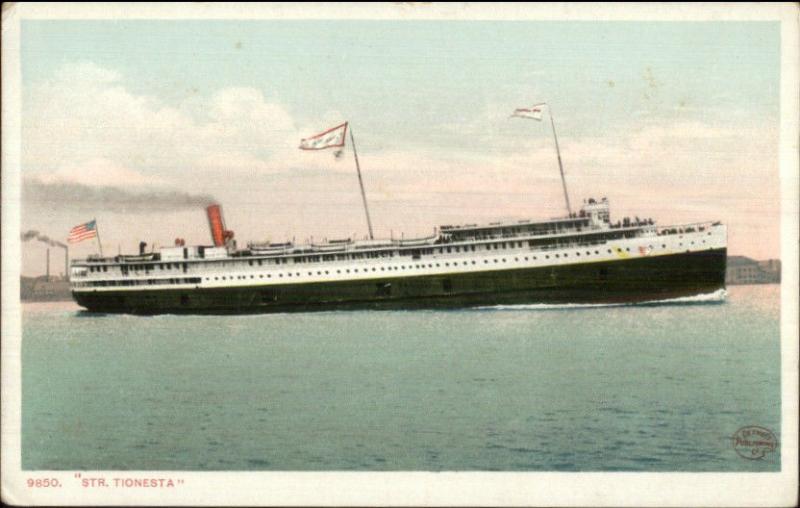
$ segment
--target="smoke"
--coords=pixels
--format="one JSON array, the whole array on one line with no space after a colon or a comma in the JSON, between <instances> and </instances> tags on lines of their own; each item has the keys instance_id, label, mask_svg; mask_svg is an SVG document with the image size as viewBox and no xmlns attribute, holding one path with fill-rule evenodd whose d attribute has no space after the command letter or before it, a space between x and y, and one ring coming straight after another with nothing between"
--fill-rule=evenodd
<instances>
[{"instance_id":1,"label":"smoke","mask_svg":"<svg viewBox=\"0 0 800 508\"><path fill-rule=\"evenodd\" d=\"M191 209L208 206L216 201L213 196L205 194L196 194L175 190L131 190L119 187L107 186L90 186L77 183L49 182L27 179L23 183L22 196L24 203L62 210L79 211L88 211L135 212L139 213L146 212L159 213Z\"/></svg>"},{"instance_id":2,"label":"smoke","mask_svg":"<svg viewBox=\"0 0 800 508\"><path fill-rule=\"evenodd\" d=\"M68 247L63 243L50 238L46 235L42 234L35 230L29 230L21 234L21 240L25 242L32 240L38 240L47 244L54 247L61 247L67 249Z\"/></svg>"}]
</instances>

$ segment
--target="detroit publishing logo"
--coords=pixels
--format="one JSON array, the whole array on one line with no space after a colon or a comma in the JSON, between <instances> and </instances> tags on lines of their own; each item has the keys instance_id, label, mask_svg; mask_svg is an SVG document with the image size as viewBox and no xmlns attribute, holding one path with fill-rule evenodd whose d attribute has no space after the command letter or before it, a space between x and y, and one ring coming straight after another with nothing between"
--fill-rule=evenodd
<instances>
[{"instance_id":1,"label":"detroit publishing logo","mask_svg":"<svg viewBox=\"0 0 800 508\"><path fill-rule=\"evenodd\" d=\"M778 442L774 433L768 429L758 426L746 426L737 430L731 437L733 448L740 457L750 460L759 460L764 459L767 454L773 452L777 449Z\"/></svg>"}]
</instances>

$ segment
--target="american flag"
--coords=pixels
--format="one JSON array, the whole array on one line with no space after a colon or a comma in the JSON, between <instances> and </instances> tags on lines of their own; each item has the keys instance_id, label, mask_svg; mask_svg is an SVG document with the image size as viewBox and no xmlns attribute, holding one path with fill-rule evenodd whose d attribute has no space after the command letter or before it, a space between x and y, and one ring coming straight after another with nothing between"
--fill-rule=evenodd
<instances>
[{"instance_id":1,"label":"american flag","mask_svg":"<svg viewBox=\"0 0 800 508\"><path fill-rule=\"evenodd\" d=\"M97 237L97 231L96 222L93 218L93 220L76 226L71 229L67 241L70 243L77 243L87 239L89 239Z\"/></svg>"}]
</instances>

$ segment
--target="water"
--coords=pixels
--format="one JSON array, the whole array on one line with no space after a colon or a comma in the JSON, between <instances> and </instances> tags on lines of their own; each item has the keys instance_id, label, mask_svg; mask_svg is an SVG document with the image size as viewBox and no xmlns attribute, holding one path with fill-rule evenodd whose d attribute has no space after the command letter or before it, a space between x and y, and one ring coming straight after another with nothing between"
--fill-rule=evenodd
<instances>
[{"instance_id":1,"label":"water","mask_svg":"<svg viewBox=\"0 0 800 508\"><path fill-rule=\"evenodd\" d=\"M733 449L730 437L743 425L767 426L780 438L779 286L734 286L724 303L702 302L680 305L518 308L449 311L355 312L212 317L87 316L70 303L26 305L23 312L22 459L24 469L173 470L315 470L692 471L779 471L779 451L759 461L742 459Z\"/></svg>"}]
</instances>

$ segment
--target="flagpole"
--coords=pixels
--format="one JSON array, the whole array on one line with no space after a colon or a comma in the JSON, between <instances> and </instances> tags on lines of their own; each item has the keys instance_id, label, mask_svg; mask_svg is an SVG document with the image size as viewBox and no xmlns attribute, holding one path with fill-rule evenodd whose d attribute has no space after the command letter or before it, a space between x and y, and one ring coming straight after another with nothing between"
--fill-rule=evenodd
<instances>
[{"instance_id":1,"label":"flagpole","mask_svg":"<svg viewBox=\"0 0 800 508\"><path fill-rule=\"evenodd\" d=\"M552 108L548 103L548 111L551 122L551 125L554 137L555 144L562 183L564 195L569 216L572 216L572 213L567 190L560 151L555 128L554 121L552 113Z\"/></svg>"},{"instance_id":2,"label":"flagpole","mask_svg":"<svg viewBox=\"0 0 800 508\"><path fill-rule=\"evenodd\" d=\"M97 226L96 218L92 218L95 225L96 237L97 242L100 252L101 259L103 256L104 258L103 254L102 245L100 240L99 229L98 224Z\"/></svg>"},{"instance_id":3,"label":"flagpole","mask_svg":"<svg viewBox=\"0 0 800 508\"><path fill-rule=\"evenodd\" d=\"M350 128L350 137L353 150L355 163L357 171L359 184L366 216L369 232L369 237L371 241L373 238L373 233L371 221L368 209L367 201L363 184L362 176L361 175L359 162L358 160L356 146L354 140L352 128Z\"/></svg>"}]
</instances>

